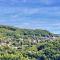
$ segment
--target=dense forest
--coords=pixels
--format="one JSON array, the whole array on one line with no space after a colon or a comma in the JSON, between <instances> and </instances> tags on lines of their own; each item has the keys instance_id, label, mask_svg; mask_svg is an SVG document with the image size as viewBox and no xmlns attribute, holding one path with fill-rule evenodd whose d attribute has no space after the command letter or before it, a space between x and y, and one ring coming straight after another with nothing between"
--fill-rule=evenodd
<instances>
[{"instance_id":1,"label":"dense forest","mask_svg":"<svg viewBox=\"0 0 60 60\"><path fill-rule=\"evenodd\" d=\"M49 32L50 31L38 29L22 29L10 26L6 26L0 25L0 60L60 60L60 37L54 34Z\"/></svg>"}]
</instances>

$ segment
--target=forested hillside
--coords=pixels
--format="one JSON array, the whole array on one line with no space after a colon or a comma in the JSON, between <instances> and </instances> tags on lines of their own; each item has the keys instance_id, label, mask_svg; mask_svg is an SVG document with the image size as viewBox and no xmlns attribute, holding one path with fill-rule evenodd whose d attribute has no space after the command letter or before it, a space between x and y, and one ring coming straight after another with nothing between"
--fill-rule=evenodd
<instances>
[{"instance_id":1,"label":"forested hillside","mask_svg":"<svg viewBox=\"0 0 60 60\"><path fill-rule=\"evenodd\" d=\"M0 60L60 60L60 38L59 37L55 39L56 38L53 39L54 36L55 35L46 30L36 29L35 30L31 29L22 29L14 27L8 26L6 26L0 25Z\"/></svg>"},{"instance_id":2,"label":"forested hillside","mask_svg":"<svg viewBox=\"0 0 60 60\"><path fill-rule=\"evenodd\" d=\"M14 35L18 36L16 35L23 36L21 35L27 36L31 36L31 37L35 36L40 37L51 36L52 38L53 34L46 30L36 29L20 29L15 27L7 26L0 25L0 32L2 35L9 36Z\"/></svg>"}]
</instances>

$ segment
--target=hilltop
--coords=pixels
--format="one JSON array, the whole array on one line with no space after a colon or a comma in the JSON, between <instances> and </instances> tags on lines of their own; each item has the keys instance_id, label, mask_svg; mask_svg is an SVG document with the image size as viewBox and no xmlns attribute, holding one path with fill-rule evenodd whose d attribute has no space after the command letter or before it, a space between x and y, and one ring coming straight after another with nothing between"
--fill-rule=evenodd
<instances>
[{"instance_id":1,"label":"hilltop","mask_svg":"<svg viewBox=\"0 0 60 60\"><path fill-rule=\"evenodd\" d=\"M53 34L46 30L36 29L23 29L15 27L9 26L0 25L0 34L1 32L3 36L5 33L6 36L9 35L7 36L12 35L16 35L14 34L18 35L22 36L21 35L27 36L31 36L44 37L48 36L47 37L49 36L52 37L53 35Z\"/></svg>"}]
</instances>

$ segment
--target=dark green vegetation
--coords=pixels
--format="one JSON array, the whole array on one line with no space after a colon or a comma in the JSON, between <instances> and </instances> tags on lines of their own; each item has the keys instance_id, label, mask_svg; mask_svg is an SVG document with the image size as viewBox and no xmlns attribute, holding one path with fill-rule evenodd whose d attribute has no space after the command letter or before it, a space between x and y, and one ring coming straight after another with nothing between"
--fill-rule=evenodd
<instances>
[{"instance_id":1,"label":"dark green vegetation","mask_svg":"<svg viewBox=\"0 0 60 60\"><path fill-rule=\"evenodd\" d=\"M53 39L54 34L51 33L45 30L41 30L37 29L36 30L28 29L21 29L13 27L5 26L1 25L0 28L0 60L60 60L60 38Z\"/></svg>"}]
</instances>

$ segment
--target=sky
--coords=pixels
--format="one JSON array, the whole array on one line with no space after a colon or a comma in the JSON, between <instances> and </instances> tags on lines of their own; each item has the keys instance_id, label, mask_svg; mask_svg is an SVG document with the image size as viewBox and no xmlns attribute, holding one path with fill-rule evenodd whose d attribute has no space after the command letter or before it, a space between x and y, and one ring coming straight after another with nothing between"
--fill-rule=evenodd
<instances>
[{"instance_id":1,"label":"sky","mask_svg":"<svg viewBox=\"0 0 60 60\"><path fill-rule=\"evenodd\" d=\"M4 25L15 26L20 28L35 29L44 29L49 31L53 33L60 34L60 0L0 0L0 25Z\"/></svg>"}]
</instances>

